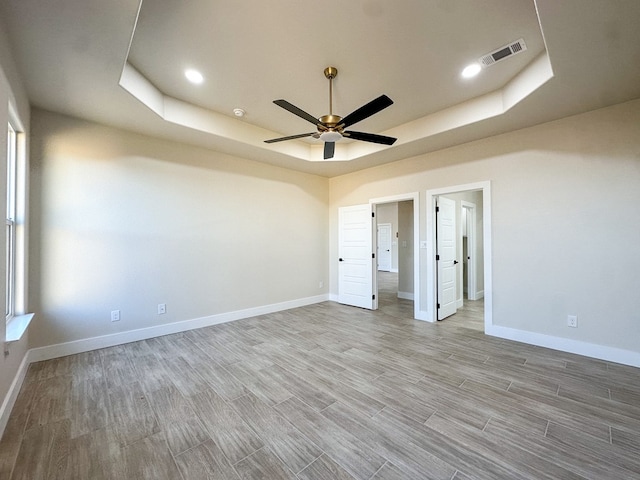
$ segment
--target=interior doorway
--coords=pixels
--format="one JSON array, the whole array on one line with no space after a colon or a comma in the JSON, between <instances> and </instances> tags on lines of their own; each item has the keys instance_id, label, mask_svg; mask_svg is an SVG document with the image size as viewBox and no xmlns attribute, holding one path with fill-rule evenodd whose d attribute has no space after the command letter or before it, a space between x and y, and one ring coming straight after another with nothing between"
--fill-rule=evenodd
<instances>
[{"instance_id":1,"label":"interior doorway","mask_svg":"<svg viewBox=\"0 0 640 480\"><path fill-rule=\"evenodd\" d=\"M377 272L378 300L382 299L383 294L388 297L391 293L395 299L413 300L413 266L414 248L412 239L413 235L413 200L405 200L405 201L376 204L377 254ZM386 303L390 302L389 298L385 298Z\"/></svg>"},{"instance_id":2,"label":"interior doorway","mask_svg":"<svg viewBox=\"0 0 640 480\"><path fill-rule=\"evenodd\" d=\"M443 289L440 284L437 245L437 215L436 209L439 198L445 197L454 201L459 220L456 220L455 233L458 243L453 259L458 261L454 268L456 308L475 313L482 312L482 319L479 323L486 332L491 325L492 319L491 279L491 211L490 182L480 182L478 183L428 190L426 200L427 207L426 220L427 230L426 273L427 291L426 300L427 320L436 322L439 317L439 290ZM466 268L462 261L466 257ZM456 318L457 313L450 318Z\"/></svg>"},{"instance_id":3,"label":"interior doorway","mask_svg":"<svg viewBox=\"0 0 640 480\"><path fill-rule=\"evenodd\" d=\"M463 293L463 299L474 301L478 299L479 293L477 289L477 272L478 268L477 261L477 252L480 250L477 243L478 235L476 228L478 212L478 208L476 203L461 200L461 211L462 217L461 221L462 229L462 261L463 277L462 281Z\"/></svg>"},{"instance_id":4,"label":"interior doorway","mask_svg":"<svg viewBox=\"0 0 640 480\"><path fill-rule=\"evenodd\" d=\"M419 236L419 211L418 192L409 194L373 199L369 201L375 211L376 225L391 224L391 242L390 246L391 266L388 271L377 267L375 272L376 277L374 294L378 300L379 308L390 308L393 312L399 308L404 311L408 309L412 318L418 318L419 302L419 260L418 256ZM413 303L407 304L407 299Z\"/></svg>"}]
</instances>

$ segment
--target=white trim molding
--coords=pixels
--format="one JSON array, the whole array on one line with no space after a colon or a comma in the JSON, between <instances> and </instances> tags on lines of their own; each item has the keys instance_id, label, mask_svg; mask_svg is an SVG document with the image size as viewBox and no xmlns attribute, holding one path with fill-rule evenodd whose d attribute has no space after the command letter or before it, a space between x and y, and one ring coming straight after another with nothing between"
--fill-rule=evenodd
<instances>
[{"instance_id":1,"label":"white trim molding","mask_svg":"<svg viewBox=\"0 0 640 480\"><path fill-rule=\"evenodd\" d=\"M397 294L397 298L409 300L414 300L414 293L410 292L402 292L398 291Z\"/></svg>"},{"instance_id":2,"label":"white trim molding","mask_svg":"<svg viewBox=\"0 0 640 480\"><path fill-rule=\"evenodd\" d=\"M218 314L150 327L95 337L30 349L28 353L30 362L35 362L128 343L186 331L272 313L322 302L329 300L329 294L315 296L236 311Z\"/></svg>"},{"instance_id":3,"label":"white trim molding","mask_svg":"<svg viewBox=\"0 0 640 480\"><path fill-rule=\"evenodd\" d=\"M533 332L495 325L486 326L485 334L500 338L552 349L568 353L570 353L635 367L640 367L640 353L632 351L580 341Z\"/></svg>"},{"instance_id":4,"label":"white trim molding","mask_svg":"<svg viewBox=\"0 0 640 480\"><path fill-rule=\"evenodd\" d=\"M34 316L33 312L28 314L14 316L7 322L6 329L5 341L8 343L18 341L22 338Z\"/></svg>"},{"instance_id":5,"label":"white trim molding","mask_svg":"<svg viewBox=\"0 0 640 480\"><path fill-rule=\"evenodd\" d=\"M24 357L13 380L9 389L0 408L0 437L1 439L8 422L10 414L20 391L30 363L28 352L27 352Z\"/></svg>"}]
</instances>

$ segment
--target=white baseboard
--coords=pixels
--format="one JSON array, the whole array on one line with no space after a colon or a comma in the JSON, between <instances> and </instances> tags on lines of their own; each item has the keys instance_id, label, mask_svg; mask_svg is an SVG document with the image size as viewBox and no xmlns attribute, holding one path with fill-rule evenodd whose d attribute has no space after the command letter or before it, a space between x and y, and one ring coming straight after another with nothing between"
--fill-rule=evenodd
<instances>
[{"instance_id":1,"label":"white baseboard","mask_svg":"<svg viewBox=\"0 0 640 480\"><path fill-rule=\"evenodd\" d=\"M26 353L22 361L0 408L0 437L1 439L8 422L10 414L14 405L21 388L29 365L28 352Z\"/></svg>"},{"instance_id":2,"label":"white baseboard","mask_svg":"<svg viewBox=\"0 0 640 480\"><path fill-rule=\"evenodd\" d=\"M401 299L412 300L414 300L414 293L406 292L402 292L398 291L397 293L397 297Z\"/></svg>"},{"instance_id":3,"label":"white baseboard","mask_svg":"<svg viewBox=\"0 0 640 480\"><path fill-rule=\"evenodd\" d=\"M640 367L640 353L581 341L532 332L525 331L501 326L492 325L490 326L485 326L485 333L492 336L566 352L636 367Z\"/></svg>"},{"instance_id":4,"label":"white baseboard","mask_svg":"<svg viewBox=\"0 0 640 480\"><path fill-rule=\"evenodd\" d=\"M315 296L242 310L182 321L91 338L84 339L31 349L27 354L30 362L35 362L128 343L219 324L309 305L329 300L329 294Z\"/></svg>"},{"instance_id":5,"label":"white baseboard","mask_svg":"<svg viewBox=\"0 0 640 480\"><path fill-rule=\"evenodd\" d=\"M481 299L484 298L484 290L479 291L475 292L475 295L471 294L472 295L467 294L467 298L472 301L476 301Z\"/></svg>"},{"instance_id":6,"label":"white baseboard","mask_svg":"<svg viewBox=\"0 0 640 480\"><path fill-rule=\"evenodd\" d=\"M389 271L392 273L399 273L399 272L398 268L391 268Z\"/></svg>"}]
</instances>

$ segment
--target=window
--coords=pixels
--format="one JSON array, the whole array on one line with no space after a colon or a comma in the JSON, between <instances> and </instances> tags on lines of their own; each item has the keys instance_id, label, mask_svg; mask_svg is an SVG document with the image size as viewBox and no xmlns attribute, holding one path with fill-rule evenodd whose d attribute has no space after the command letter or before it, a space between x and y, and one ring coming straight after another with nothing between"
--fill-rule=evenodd
<instances>
[{"instance_id":1,"label":"window","mask_svg":"<svg viewBox=\"0 0 640 480\"><path fill-rule=\"evenodd\" d=\"M5 339L8 343L19 340L23 335L34 315L26 312L26 207L27 175L26 142L25 133L20 129L21 122L11 120L16 118L10 105L10 119L8 123L7 138L6 215L6 250L5 254L6 272L5 312L7 325Z\"/></svg>"},{"instance_id":2,"label":"window","mask_svg":"<svg viewBox=\"0 0 640 480\"><path fill-rule=\"evenodd\" d=\"M16 251L16 227L15 223L16 215L16 180L17 158L17 133L10 123L8 125L7 148L7 188L6 231L6 317L7 321L15 314L15 295L16 287L15 283Z\"/></svg>"}]
</instances>

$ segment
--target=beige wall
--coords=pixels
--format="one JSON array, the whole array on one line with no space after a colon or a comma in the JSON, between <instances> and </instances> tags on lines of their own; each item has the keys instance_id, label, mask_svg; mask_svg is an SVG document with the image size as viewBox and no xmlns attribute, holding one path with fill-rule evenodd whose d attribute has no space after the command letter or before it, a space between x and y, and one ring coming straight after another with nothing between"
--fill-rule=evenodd
<instances>
[{"instance_id":1,"label":"beige wall","mask_svg":"<svg viewBox=\"0 0 640 480\"><path fill-rule=\"evenodd\" d=\"M0 210L6 212L6 167L7 141L6 126L9 120L9 104L11 104L24 128L28 133L29 125L29 103L10 52L4 28L0 20L0 150L0 159L2 159L0 171ZM27 334L18 342L13 343L8 346L9 356L3 355L0 351L0 404L7 399L7 394L25 356L28 342L28 335ZM6 282L5 261L0 262L0 285L1 291L5 292ZM3 320L0 324L0 336L4 346L6 325ZM4 233L0 238L0 251L4 252L6 248L6 241Z\"/></svg>"},{"instance_id":2,"label":"beige wall","mask_svg":"<svg viewBox=\"0 0 640 480\"><path fill-rule=\"evenodd\" d=\"M426 241L425 190L486 181L491 181L492 221L493 321L495 325L640 353L640 274L640 221L640 100L603 109L339 177L330 180L330 258L336 258L338 207L369 202L373 198L420 191L420 239ZM331 262L331 292L337 294L337 268ZM578 314L578 329L567 328L567 314ZM424 249L418 249L422 271L425 265ZM421 293L426 292L427 285L420 284Z\"/></svg>"},{"instance_id":3,"label":"beige wall","mask_svg":"<svg viewBox=\"0 0 640 480\"><path fill-rule=\"evenodd\" d=\"M31 301L38 315L30 331L30 347L37 347L317 296L328 293L328 180L181 144L154 139L35 109L32 113L32 215L33 221ZM121 310L121 322L110 322L111 310ZM167 303L167 314L159 316L156 312L158 303Z\"/></svg>"}]
</instances>

